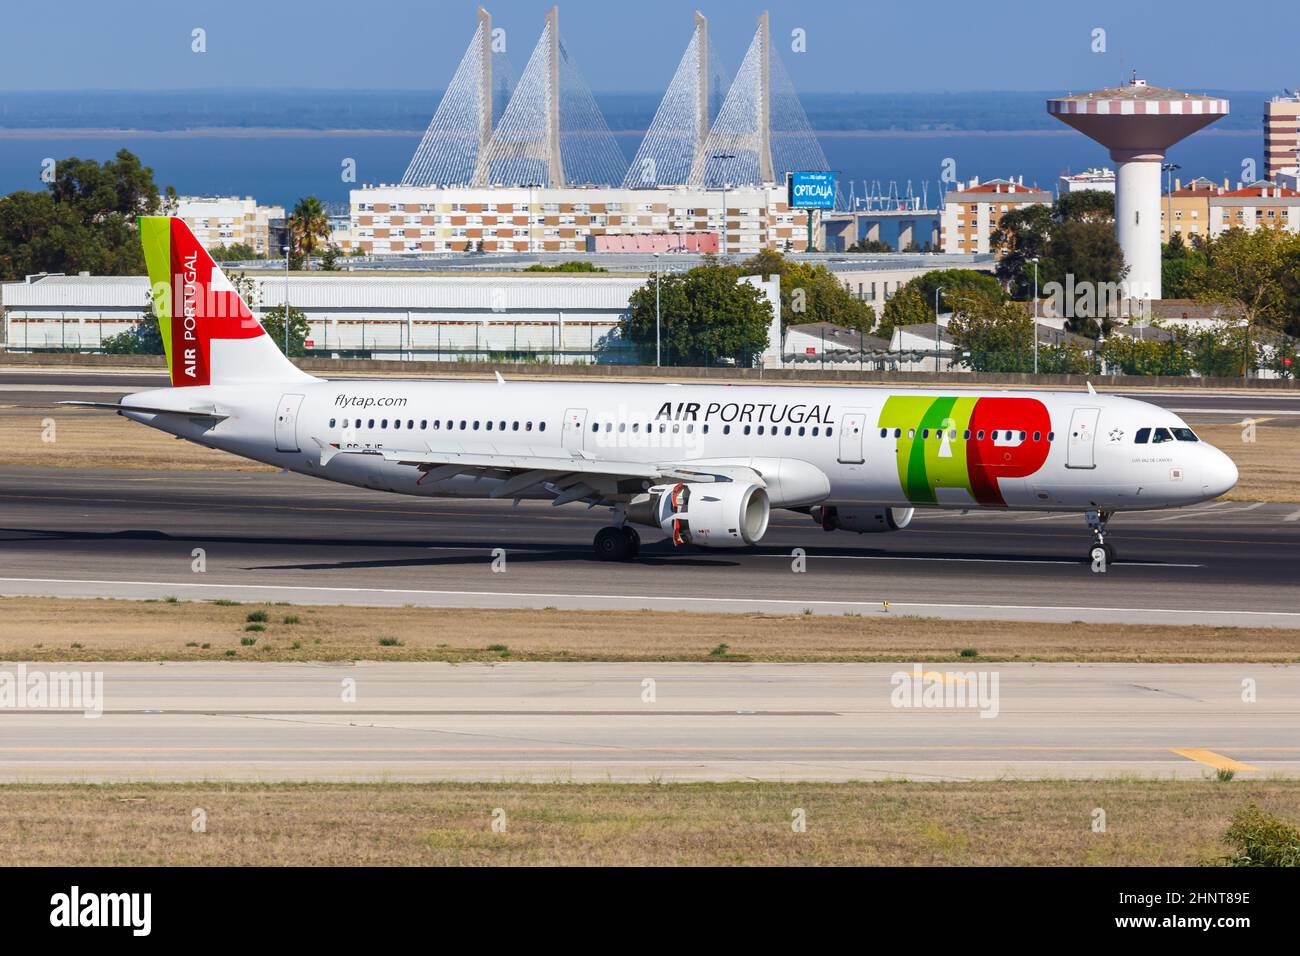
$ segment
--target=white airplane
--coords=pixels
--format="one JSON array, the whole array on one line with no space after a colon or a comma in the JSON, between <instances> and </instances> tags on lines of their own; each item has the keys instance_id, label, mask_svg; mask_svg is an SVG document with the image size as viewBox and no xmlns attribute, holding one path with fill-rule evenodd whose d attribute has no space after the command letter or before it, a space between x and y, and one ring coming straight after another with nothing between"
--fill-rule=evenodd
<instances>
[{"instance_id":1,"label":"white airplane","mask_svg":"<svg viewBox=\"0 0 1300 956\"><path fill-rule=\"evenodd\" d=\"M308 375L288 361L181 219L145 216L139 223L173 387L127 395L118 403L63 402L115 409L125 417L200 444L325 480L407 495L548 501L609 508L612 522L595 535L594 550L601 559L628 560L639 553L638 525L658 529L676 544L725 549L755 545L764 537L772 507L803 512L828 531L881 532L907 528L917 508L1082 512L1092 532L1089 562L1114 560L1105 525L1116 510L1173 508L1216 498L1234 486L1239 472L1227 454L1204 442L1176 415L1148 403L1093 393L1031 392L802 386L537 382L327 381Z\"/></svg>"}]
</instances>

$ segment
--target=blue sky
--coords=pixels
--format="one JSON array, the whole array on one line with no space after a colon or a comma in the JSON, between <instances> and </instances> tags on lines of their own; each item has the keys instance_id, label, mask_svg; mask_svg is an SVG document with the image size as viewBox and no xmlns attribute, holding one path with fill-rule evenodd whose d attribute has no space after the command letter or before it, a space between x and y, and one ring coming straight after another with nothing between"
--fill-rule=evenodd
<instances>
[{"instance_id":1,"label":"blue sky","mask_svg":"<svg viewBox=\"0 0 1300 956\"><path fill-rule=\"evenodd\" d=\"M936 90L1075 90L1115 84L1134 65L1151 83L1189 89L1267 90L1300 84L1293 48L1300 37L1300 10L1293 4L1271 4L1252 18L1247 7L1202 0L1171 4L1154 0L1095 0L1089 3L1018 0L872 0L756 3L677 0L567 0L561 4L561 35L595 90L663 90L689 37L695 8L708 15L714 47L729 70L735 70L751 37L758 12L770 8L775 41L798 90L806 92ZM9 2L0 11L0 89L141 89L252 86L393 89L441 88L451 74L473 30L475 3L428 0L314 0L310 3L238 0L127 0L67 0L63 3ZM487 0L496 25L507 30L508 53L516 71L522 70L550 4L528 0ZM191 29L207 31L207 53L191 53ZM807 53L791 52L791 32L806 31ZM1091 51L1093 29L1105 29L1106 53Z\"/></svg>"}]
</instances>

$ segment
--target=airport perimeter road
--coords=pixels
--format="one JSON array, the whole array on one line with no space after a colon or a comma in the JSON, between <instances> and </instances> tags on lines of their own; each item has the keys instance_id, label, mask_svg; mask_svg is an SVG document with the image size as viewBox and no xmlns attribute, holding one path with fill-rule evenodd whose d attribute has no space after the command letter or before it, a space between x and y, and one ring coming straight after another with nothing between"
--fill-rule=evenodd
<instances>
[{"instance_id":1,"label":"airport perimeter road","mask_svg":"<svg viewBox=\"0 0 1300 956\"><path fill-rule=\"evenodd\" d=\"M1109 529L1121 559L1105 574L1093 574L1084 559L1090 537L1077 514L919 513L910 529L885 535L826 534L806 516L777 511L761 548L736 551L675 550L653 529L645 529L642 559L629 565L597 562L589 544L606 515L575 504L557 508L541 503L435 501L364 491L291 474L49 470L0 467L0 595L210 599L394 606L612 608L879 614L888 600L894 613L965 619L1170 623L1300 627L1300 505L1217 502L1177 511L1120 514ZM806 573L793 573L793 548L807 549ZM206 553L206 573L190 570L195 547ZM492 572L493 550L505 549L506 573Z\"/></svg>"},{"instance_id":2,"label":"airport perimeter road","mask_svg":"<svg viewBox=\"0 0 1300 956\"><path fill-rule=\"evenodd\" d=\"M935 667L950 691L963 690L976 707L895 707L896 673L912 674L911 665L865 664L372 664L115 663L75 665L104 672L104 714L0 711L0 781L373 780L594 781L956 779L1136 776L1199 778L1227 768L1246 778L1300 773L1300 668L1263 665L999 665ZM1257 703L1242 702L1242 680L1256 680ZM342 700L350 686L356 703Z\"/></svg>"}]
</instances>

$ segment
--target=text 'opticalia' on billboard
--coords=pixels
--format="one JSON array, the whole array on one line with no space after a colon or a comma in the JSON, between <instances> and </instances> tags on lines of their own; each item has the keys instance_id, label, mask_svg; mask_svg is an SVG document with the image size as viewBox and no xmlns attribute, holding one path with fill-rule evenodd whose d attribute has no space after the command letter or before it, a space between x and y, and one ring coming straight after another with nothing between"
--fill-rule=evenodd
<instances>
[{"instance_id":1,"label":"text 'opticalia' on billboard","mask_svg":"<svg viewBox=\"0 0 1300 956\"><path fill-rule=\"evenodd\" d=\"M788 173L788 202L791 209L834 209L835 185L834 174L830 172L803 171Z\"/></svg>"}]
</instances>

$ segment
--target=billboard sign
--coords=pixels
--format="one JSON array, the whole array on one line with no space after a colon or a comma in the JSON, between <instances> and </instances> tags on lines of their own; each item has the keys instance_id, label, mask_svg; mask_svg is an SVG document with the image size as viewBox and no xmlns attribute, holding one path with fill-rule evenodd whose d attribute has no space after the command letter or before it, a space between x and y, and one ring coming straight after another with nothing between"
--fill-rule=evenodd
<instances>
[{"instance_id":1,"label":"billboard sign","mask_svg":"<svg viewBox=\"0 0 1300 956\"><path fill-rule=\"evenodd\" d=\"M797 171L788 174L788 204L791 209L834 209L835 191L835 178L833 172Z\"/></svg>"}]
</instances>

